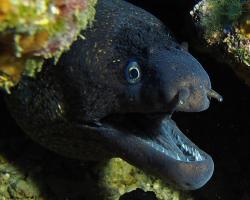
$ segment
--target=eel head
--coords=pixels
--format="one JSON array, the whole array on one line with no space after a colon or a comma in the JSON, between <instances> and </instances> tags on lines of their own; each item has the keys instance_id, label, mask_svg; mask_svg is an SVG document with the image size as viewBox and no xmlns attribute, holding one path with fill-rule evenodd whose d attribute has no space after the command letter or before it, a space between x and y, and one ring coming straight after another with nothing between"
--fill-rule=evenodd
<instances>
[{"instance_id":1,"label":"eel head","mask_svg":"<svg viewBox=\"0 0 250 200\"><path fill-rule=\"evenodd\" d=\"M119 97L119 109L107 115L96 121L95 125L90 128L98 132L105 142L107 150L117 156L121 157L131 163L159 177L164 180L173 184L182 189L191 190L202 187L211 177L214 169L214 164L212 158L193 143L186 137L171 118L174 111L197 112L203 111L209 107L210 99L213 98L222 101L222 97L217 93L211 89L211 84L208 75L202 67L190 54L178 49L171 49L158 51L152 51L147 69L141 69L138 61L134 60L128 62L126 69L125 76L128 82L128 88Z\"/></svg>"}]
</instances>

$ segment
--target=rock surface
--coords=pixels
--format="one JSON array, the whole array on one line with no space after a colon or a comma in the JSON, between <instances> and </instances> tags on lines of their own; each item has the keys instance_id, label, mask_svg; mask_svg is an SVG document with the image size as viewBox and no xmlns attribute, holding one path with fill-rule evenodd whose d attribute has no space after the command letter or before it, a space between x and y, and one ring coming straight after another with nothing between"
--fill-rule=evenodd
<instances>
[{"instance_id":1,"label":"rock surface","mask_svg":"<svg viewBox=\"0 0 250 200\"><path fill-rule=\"evenodd\" d=\"M208 55L210 55L219 62L228 64L235 71L237 75L241 78L249 85L250 85L250 41L250 2L242 0L202 0L194 6L194 8L190 12L196 25L197 31L199 36L197 40L192 39L192 44L196 49L196 51L202 51Z\"/></svg>"},{"instance_id":2,"label":"rock surface","mask_svg":"<svg viewBox=\"0 0 250 200\"><path fill-rule=\"evenodd\" d=\"M0 3L0 83L0 89L3 89L9 93L11 88L17 84L23 74L32 77L33 77L41 70L44 59L53 58L57 61L63 51L67 50L72 43L78 36L84 39L84 37L79 32L84 29L93 21L95 14L95 8L96 0L2 0Z\"/></svg>"}]
</instances>

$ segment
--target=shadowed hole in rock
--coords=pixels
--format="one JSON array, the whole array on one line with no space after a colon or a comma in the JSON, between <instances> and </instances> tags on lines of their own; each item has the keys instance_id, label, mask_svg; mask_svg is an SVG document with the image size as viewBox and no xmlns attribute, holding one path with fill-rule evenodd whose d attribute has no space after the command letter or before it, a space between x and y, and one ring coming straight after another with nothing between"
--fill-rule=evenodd
<instances>
[{"instance_id":1,"label":"shadowed hole in rock","mask_svg":"<svg viewBox=\"0 0 250 200\"><path fill-rule=\"evenodd\" d=\"M157 200L157 199L154 193L152 192L144 192L144 191L140 189L135 189L137 190L132 191L121 196L119 200L132 200L130 199L139 200Z\"/></svg>"}]
</instances>

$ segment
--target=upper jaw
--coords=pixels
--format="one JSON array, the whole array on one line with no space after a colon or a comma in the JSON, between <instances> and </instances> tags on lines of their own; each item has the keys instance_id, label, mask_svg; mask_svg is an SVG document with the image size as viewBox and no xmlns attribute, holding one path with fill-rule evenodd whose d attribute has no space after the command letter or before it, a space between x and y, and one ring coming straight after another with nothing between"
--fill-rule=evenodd
<instances>
[{"instance_id":1,"label":"upper jaw","mask_svg":"<svg viewBox=\"0 0 250 200\"><path fill-rule=\"evenodd\" d=\"M137 126L137 120L131 119L126 123L126 117L122 116L120 120L118 115L110 117L112 118L101 120L98 126L93 127L103 139L105 142L104 147L115 156L120 157L132 164L150 173L159 177L165 181L172 183L180 189L189 190L197 189L203 186L211 177L214 169L213 161L211 157L191 142L179 129L169 115L158 114L157 116L152 115L152 120L147 122L147 124L153 124L144 129L141 125ZM147 117L142 121L145 125L145 120L150 119ZM143 118L142 114L137 116L137 117L141 116ZM131 126L129 125L134 122ZM122 118L123 120L119 122Z\"/></svg>"}]
</instances>

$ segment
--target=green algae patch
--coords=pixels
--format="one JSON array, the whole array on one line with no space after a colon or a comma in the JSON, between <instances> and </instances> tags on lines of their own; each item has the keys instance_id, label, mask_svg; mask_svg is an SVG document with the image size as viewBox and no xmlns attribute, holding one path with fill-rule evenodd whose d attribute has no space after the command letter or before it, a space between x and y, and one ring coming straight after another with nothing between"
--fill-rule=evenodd
<instances>
[{"instance_id":1,"label":"green algae patch","mask_svg":"<svg viewBox=\"0 0 250 200\"><path fill-rule=\"evenodd\" d=\"M104 189L105 197L106 200L119 200L120 197L125 194L135 190L140 189L146 192L153 192L159 200L192 200L191 196L187 193L179 191L168 185L164 184L161 180L154 177L146 174L142 171L119 158L113 158L100 168L100 179L99 183L100 187Z\"/></svg>"},{"instance_id":2,"label":"green algae patch","mask_svg":"<svg viewBox=\"0 0 250 200\"><path fill-rule=\"evenodd\" d=\"M202 33L204 38L209 45L214 46L219 45L230 55L235 59L235 61L248 67L250 67L250 1L244 0L203 0L197 4L191 12L191 14Z\"/></svg>"},{"instance_id":3,"label":"green algae patch","mask_svg":"<svg viewBox=\"0 0 250 200\"><path fill-rule=\"evenodd\" d=\"M41 194L38 186L32 179L28 179L26 178L24 173L23 173L17 168L12 165L10 161L9 161L2 155L0 155L0 200L8 200L12 199L13 200L44 200L44 199Z\"/></svg>"},{"instance_id":4,"label":"green algae patch","mask_svg":"<svg viewBox=\"0 0 250 200\"><path fill-rule=\"evenodd\" d=\"M243 36L237 28L234 35L231 34L224 38L223 43L225 43L227 47L227 51L232 54L234 55L235 59L239 62L241 62L247 66L250 67L250 39L246 38L244 35Z\"/></svg>"},{"instance_id":5,"label":"green algae patch","mask_svg":"<svg viewBox=\"0 0 250 200\"><path fill-rule=\"evenodd\" d=\"M11 88L16 85L21 78L22 75L33 77L41 70L44 59L55 58L55 63L63 51L67 50L80 33L80 31L85 29L93 21L95 14L95 5L97 0L2 0L0 3L0 87L9 93Z\"/></svg>"}]
</instances>

